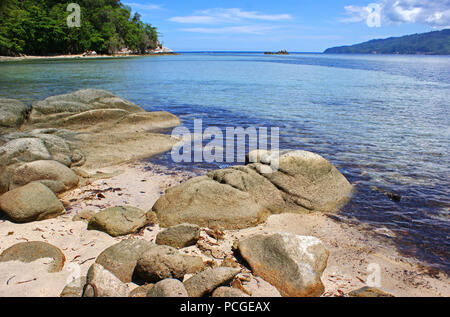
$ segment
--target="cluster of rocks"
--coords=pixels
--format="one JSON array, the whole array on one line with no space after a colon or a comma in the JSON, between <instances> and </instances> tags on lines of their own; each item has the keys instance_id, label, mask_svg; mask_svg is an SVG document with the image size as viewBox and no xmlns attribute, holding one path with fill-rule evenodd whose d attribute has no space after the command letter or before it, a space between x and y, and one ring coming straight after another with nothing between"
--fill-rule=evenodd
<instances>
[{"instance_id":1,"label":"cluster of rocks","mask_svg":"<svg viewBox=\"0 0 450 317\"><path fill-rule=\"evenodd\" d=\"M269 215L287 212L302 213L335 211L349 199L353 188L343 175L328 161L319 155L304 151L256 151L249 153L247 165L212 171L204 176L196 177L167 190L149 212L129 205L105 209L97 213L86 211L80 213L72 219L87 221L87 230L98 230L117 237L135 233L148 225L158 223L164 230L158 234L154 243L141 239L126 239L106 249L98 256L86 275L67 285L60 296L109 297L201 297L205 296L228 297L244 297L250 295L235 281L238 274L247 271L276 289L276 293L288 297L319 296L325 291L320 277L326 268L329 252L318 238L284 233L254 235L242 239L235 244L234 259L212 267L200 257L186 254L180 250L200 243L201 227L225 230L249 228L264 222ZM66 211L56 195L76 187L85 178L90 176L78 167L99 167L160 153L170 149L177 142L168 136L150 131L178 125L180 119L166 112L148 112L134 104L105 91L97 90L82 90L71 94L52 97L33 103L31 107L14 100L0 98L0 209L16 222L37 221L59 216ZM48 272L60 272L64 266L65 256L58 248L43 242L26 242L12 246L0 255L0 262L13 261L31 262L41 258L52 258ZM131 281L141 285L130 293L128 285ZM354 294L375 294L367 290Z\"/></svg>"},{"instance_id":2,"label":"cluster of rocks","mask_svg":"<svg viewBox=\"0 0 450 317\"><path fill-rule=\"evenodd\" d=\"M89 174L80 169L81 165L86 168L101 167L163 152L171 148L175 142L168 136L150 131L179 125L181 121L175 116L166 112L147 112L139 106L106 91L87 89L64 95L55 96L33 103L30 107L17 100L7 99L0 99L0 195L0 209L16 222L26 222L47 219L64 213L64 209L56 195L77 187L83 178L88 178Z\"/></svg>"},{"instance_id":3,"label":"cluster of rocks","mask_svg":"<svg viewBox=\"0 0 450 317\"><path fill-rule=\"evenodd\" d=\"M267 151L257 150L248 154L248 164L210 172L207 175L193 178L182 184L168 189L165 194L157 201L153 208L162 226L167 227L186 222L192 223L207 227L217 226L226 229L242 229L257 225L265 221L269 215L290 212L298 213L321 212L330 212L338 210L350 197L353 187L347 180L329 161L314 153L303 151L282 151L278 153ZM277 166L276 171L271 168Z\"/></svg>"},{"instance_id":4,"label":"cluster of rocks","mask_svg":"<svg viewBox=\"0 0 450 317\"><path fill-rule=\"evenodd\" d=\"M244 264L230 265L225 261L221 266L211 267L198 256L188 255L169 245L176 245L181 249L196 243L199 238L200 227L188 224L182 224L159 233L155 243L133 238L122 241L104 250L89 269L87 276L66 286L60 296L111 297L200 297L208 296L219 297L248 297L248 294L231 283L239 273L248 269ZM253 275L258 276L275 287L282 296L319 296L325 291L320 278L328 260L328 251L319 239L312 237L298 236L286 233L267 235L257 235L242 239L237 246L236 252L246 260ZM130 292L127 285L131 281L142 285ZM75 282L79 284L75 288Z\"/></svg>"},{"instance_id":5,"label":"cluster of rocks","mask_svg":"<svg viewBox=\"0 0 450 317\"><path fill-rule=\"evenodd\" d=\"M263 283L276 288L276 294L289 297L306 297L319 296L324 292L321 276L327 264L329 252L320 240L313 237L302 236L286 233L277 233L273 234L261 234L243 238L236 244L236 253L246 261L237 265L229 265L225 261L219 266L211 267L198 256L188 255L171 246L162 244L163 239L158 239L159 244L136 238L126 239L104 250L90 267L86 275L75 279L62 290L60 297L203 297L207 296L218 297L248 297L253 295L236 282L240 273L248 270L247 264L254 276L259 276L258 284ZM23 242L10 247L0 255L0 262L15 261L30 262L43 258L50 258L54 261L47 263L49 273L59 272L64 268L65 257L62 251L55 246L42 242ZM199 232L201 228L188 224L183 224L158 233L172 244L189 246L196 242L191 238ZM390 297L393 296L374 288L365 287L347 294L352 297ZM130 281L141 285L130 291Z\"/></svg>"}]
</instances>

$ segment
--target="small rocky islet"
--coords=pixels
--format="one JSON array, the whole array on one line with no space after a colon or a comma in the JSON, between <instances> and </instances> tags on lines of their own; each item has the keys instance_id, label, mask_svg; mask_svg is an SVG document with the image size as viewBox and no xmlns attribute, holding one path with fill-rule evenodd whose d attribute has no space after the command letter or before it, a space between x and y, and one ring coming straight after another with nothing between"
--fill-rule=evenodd
<instances>
[{"instance_id":1,"label":"small rocky islet","mask_svg":"<svg viewBox=\"0 0 450 317\"><path fill-rule=\"evenodd\" d=\"M243 297L255 295L241 284L243 280L256 279L265 292L257 294L268 296L306 297L323 295L322 274L326 267L330 251L319 238L285 232L256 234L236 240L226 256L219 262L204 261L201 257L189 254L188 248L209 249L200 233L206 233L218 240L225 231L252 228L264 223L270 216L285 213L307 214L336 212L350 197L354 188L347 180L329 161L314 153L298 150L286 150L279 153L279 170L267 173L273 156L270 151L255 151L248 154L249 161L246 165L211 171L206 175L194 177L165 191L149 211L128 205L109 207L97 212L85 210L74 216L74 221L84 221L87 230L99 231L123 240L103 250L85 274L70 282L61 292L61 296L90 297ZM84 185L99 175L92 175L87 170L145 158L170 150L179 141L157 131L161 129L173 127L181 123L177 117L167 112L149 112L130 102L105 91L88 89L35 102L30 107L16 100L0 99L0 211L7 219L15 223L23 224L55 218L65 214L67 202L60 200L59 195ZM51 258L47 272L60 272L67 264L64 252L56 246L44 242L28 241L11 245L0 254L0 262L18 261L27 263L43 258ZM157 234L155 241L148 241L135 235L141 230L156 225L164 229ZM351 296L390 296L384 292L371 289L353 292ZM127 285L134 282L138 287L132 290Z\"/></svg>"}]
</instances>

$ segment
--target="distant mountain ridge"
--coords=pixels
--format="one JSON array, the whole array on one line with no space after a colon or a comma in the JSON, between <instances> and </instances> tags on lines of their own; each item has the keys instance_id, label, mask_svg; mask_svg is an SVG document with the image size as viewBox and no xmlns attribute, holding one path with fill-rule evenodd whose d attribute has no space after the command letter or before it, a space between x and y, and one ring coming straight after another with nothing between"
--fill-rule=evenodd
<instances>
[{"instance_id":1,"label":"distant mountain ridge","mask_svg":"<svg viewBox=\"0 0 450 317\"><path fill-rule=\"evenodd\" d=\"M378 39L354 45L329 48L323 52L327 54L413 54L436 55L450 55L450 29L445 29L441 31L435 31L426 33L409 35L401 37L393 37L385 39Z\"/></svg>"}]
</instances>

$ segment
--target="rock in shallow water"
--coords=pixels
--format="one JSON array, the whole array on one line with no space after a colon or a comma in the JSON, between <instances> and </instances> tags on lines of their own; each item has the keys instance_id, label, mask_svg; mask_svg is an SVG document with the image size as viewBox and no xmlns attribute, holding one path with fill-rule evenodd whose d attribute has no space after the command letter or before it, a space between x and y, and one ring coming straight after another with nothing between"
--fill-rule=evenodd
<instances>
[{"instance_id":1,"label":"rock in shallow water","mask_svg":"<svg viewBox=\"0 0 450 317\"><path fill-rule=\"evenodd\" d=\"M183 224L171 227L159 233L156 238L156 244L161 245L165 245L180 249L188 246L195 245L200 237L200 229L197 225L187 224Z\"/></svg>"},{"instance_id":2,"label":"rock in shallow water","mask_svg":"<svg viewBox=\"0 0 450 317\"><path fill-rule=\"evenodd\" d=\"M5 250L4 250L0 256L0 262L19 261L27 263L30 263L39 259L44 258L52 258L53 260L48 267L48 272L52 273L55 272L59 272L63 269L65 261L65 257L60 249L50 244L44 242L36 241L26 242L16 244Z\"/></svg>"},{"instance_id":3,"label":"rock in shallow water","mask_svg":"<svg viewBox=\"0 0 450 317\"><path fill-rule=\"evenodd\" d=\"M8 192L0 196L0 210L4 212L12 219L17 222L22 223L48 219L56 217L64 213L65 209L63 205L49 188L42 184L37 182L34 182Z\"/></svg>"},{"instance_id":4,"label":"rock in shallow water","mask_svg":"<svg viewBox=\"0 0 450 317\"><path fill-rule=\"evenodd\" d=\"M88 230L96 230L105 232L114 237L130 234L135 232L146 225L147 221L146 213L142 210L131 206L121 206L119 207L107 208L98 213L89 221Z\"/></svg>"},{"instance_id":5,"label":"rock in shallow water","mask_svg":"<svg viewBox=\"0 0 450 317\"><path fill-rule=\"evenodd\" d=\"M321 281L321 276L326 267L329 253L321 241L315 237L301 236L285 233L280 233L271 235L256 235L239 242L239 250L242 256L250 265L254 274L259 276L276 287L284 297L308 297L319 296L324 292L324 287Z\"/></svg>"},{"instance_id":6,"label":"rock in shallow water","mask_svg":"<svg viewBox=\"0 0 450 317\"><path fill-rule=\"evenodd\" d=\"M310 152L299 150L286 150L277 152L257 150L249 153L248 156L249 163L247 166L257 171L266 178L280 190L286 203L286 207L284 212L306 212L311 211L332 212L337 210L343 204L347 202L353 190L352 186L347 180L328 160L317 154ZM270 170L270 167L276 167L275 171L265 172Z\"/></svg>"}]
</instances>

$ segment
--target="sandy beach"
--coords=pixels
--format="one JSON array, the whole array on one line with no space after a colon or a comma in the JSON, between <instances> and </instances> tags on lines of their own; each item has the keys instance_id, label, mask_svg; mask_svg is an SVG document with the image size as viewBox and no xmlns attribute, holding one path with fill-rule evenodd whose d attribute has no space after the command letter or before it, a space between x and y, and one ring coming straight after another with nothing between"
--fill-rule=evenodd
<instances>
[{"instance_id":1,"label":"sandy beach","mask_svg":"<svg viewBox=\"0 0 450 317\"><path fill-rule=\"evenodd\" d=\"M101 169L89 170L91 174L100 172L106 175L119 174L109 178L95 180L70 192L60 196L66 207L66 214L55 219L25 224L15 224L5 219L0 220L0 252L18 242L31 241L41 241L50 243L61 249L67 258L64 269L58 273L48 273L45 269L46 258L30 263L12 262L0 263L0 296L44 296L57 297L71 278L77 274L84 276L99 254L108 247L130 237L135 237L153 242L156 236L162 229L157 225L148 227L135 234L114 238L103 232L86 230L87 222L71 220L75 215L84 210L98 211L106 207L122 205L132 205L148 211L165 190L193 176L192 172L167 170L165 167L139 161ZM280 232L289 232L301 235L311 235L320 238L330 250L328 265L322 277L326 292L322 296L341 296L366 285L369 264L376 263L381 269L381 284L380 289L396 296L450 296L449 278L442 273L433 275L413 259L402 257L384 234L379 234L357 225L349 225L322 214L315 213L307 215L289 214L273 215L265 223L253 228L241 230L226 230L223 239L216 240L206 234L204 227L201 235L205 243L183 249L185 253L200 256L212 265L220 265L224 258L232 255L232 246L235 241L254 234ZM138 286L128 282L130 291ZM256 281L244 281L244 285L253 283ZM77 272L78 267L72 265L77 263L82 271Z\"/></svg>"},{"instance_id":2,"label":"sandy beach","mask_svg":"<svg viewBox=\"0 0 450 317\"><path fill-rule=\"evenodd\" d=\"M161 52L159 53L137 54L121 54L109 55L105 54L89 55L82 54L60 55L37 56L27 55L14 57L12 56L0 56L0 62L9 61L16 61L51 60L59 60L82 59L107 59L128 58L132 57L153 56L160 56L175 55L179 55L178 53L170 52Z\"/></svg>"}]
</instances>

